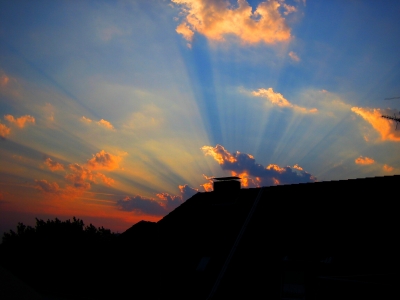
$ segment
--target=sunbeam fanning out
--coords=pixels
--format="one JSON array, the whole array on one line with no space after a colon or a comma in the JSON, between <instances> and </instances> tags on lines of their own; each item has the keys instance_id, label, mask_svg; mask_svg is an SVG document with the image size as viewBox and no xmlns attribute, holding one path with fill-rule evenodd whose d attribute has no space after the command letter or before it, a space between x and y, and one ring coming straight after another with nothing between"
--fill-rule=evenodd
<instances>
[{"instance_id":1,"label":"sunbeam fanning out","mask_svg":"<svg viewBox=\"0 0 400 300\"><path fill-rule=\"evenodd\" d=\"M400 131L393 120L381 116L399 116L400 76L400 22L398 15L400 4L395 1L384 2L268 0L188 0L99 2L92 0L71 3L63 0L52 3L40 0L33 6L26 2L5 1L0 8L0 226L0 234L14 227L20 221L31 225L36 218L81 218L98 226L106 225L114 231L122 231L143 219L156 221L198 192L212 191L212 177L239 176L244 188L398 174L400 170Z\"/></svg>"}]
</instances>

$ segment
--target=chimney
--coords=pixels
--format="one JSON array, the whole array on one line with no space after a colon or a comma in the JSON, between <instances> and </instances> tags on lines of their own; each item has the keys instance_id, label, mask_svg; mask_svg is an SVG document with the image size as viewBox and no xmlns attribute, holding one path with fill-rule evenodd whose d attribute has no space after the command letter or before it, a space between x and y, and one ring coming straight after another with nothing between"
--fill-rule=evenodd
<instances>
[{"instance_id":1,"label":"chimney","mask_svg":"<svg viewBox=\"0 0 400 300\"><path fill-rule=\"evenodd\" d=\"M213 188L214 192L228 192L228 193L237 191L241 189L241 185L239 180L242 178L236 177L221 177L219 178L212 178L213 182Z\"/></svg>"}]
</instances>

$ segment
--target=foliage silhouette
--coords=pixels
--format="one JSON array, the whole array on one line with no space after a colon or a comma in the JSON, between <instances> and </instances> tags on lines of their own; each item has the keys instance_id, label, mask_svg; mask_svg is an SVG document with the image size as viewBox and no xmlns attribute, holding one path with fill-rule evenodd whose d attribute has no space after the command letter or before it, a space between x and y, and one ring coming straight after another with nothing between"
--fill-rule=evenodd
<instances>
[{"instance_id":1,"label":"foliage silhouette","mask_svg":"<svg viewBox=\"0 0 400 300\"><path fill-rule=\"evenodd\" d=\"M95 240L101 241L102 240L110 240L115 236L109 229L105 229L103 226L97 228L91 223L85 227L84 222L81 220L74 217L72 221L69 219L65 221L62 221L57 218L45 221L41 219L36 218L36 227L27 226L20 222L18 223L16 232L12 230L8 233L4 233L2 240L2 245L6 246L26 244L27 243L44 242L45 240L52 241L61 241L59 240L70 241L89 240L93 242Z\"/></svg>"}]
</instances>

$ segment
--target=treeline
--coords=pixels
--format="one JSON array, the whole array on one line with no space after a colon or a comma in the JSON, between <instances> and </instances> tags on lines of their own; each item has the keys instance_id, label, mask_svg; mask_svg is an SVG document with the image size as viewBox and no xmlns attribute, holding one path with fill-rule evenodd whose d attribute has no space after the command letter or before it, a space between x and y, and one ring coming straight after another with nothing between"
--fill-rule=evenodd
<instances>
[{"instance_id":1,"label":"treeline","mask_svg":"<svg viewBox=\"0 0 400 300\"><path fill-rule=\"evenodd\" d=\"M67 299L118 299L125 298L127 294L134 296L139 299L154 299L154 287L157 280L157 246L154 229L150 231L140 228L128 236L123 234L118 235L103 227L96 227L92 224L85 225L83 221L75 217L71 220L62 221L58 219L44 221L36 218L36 223L34 227L19 223L16 230L4 234L0 246L0 265L29 285L40 294L48 298L59 297Z\"/></svg>"},{"instance_id":2,"label":"treeline","mask_svg":"<svg viewBox=\"0 0 400 300\"><path fill-rule=\"evenodd\" d=\"M111 230L100 227L96 228L92 223L86 226L82 220L73 217L72 221L69 219L65 221L62 221L57 218L54 220L49 220L45 221L41 219L36 218L36 223L35 227L27 226L20 222L18 223L16 232L12 230L8 233L4 233L2 240L2 245L6 247L16 245L20 246L22 244L40 242L61 242L59 241L67 242L76 241L74 242L82 241L91 242L95 240L100 241L109 241L115 237L115 234L111 232Z\"/></svg>"}]
</instances>

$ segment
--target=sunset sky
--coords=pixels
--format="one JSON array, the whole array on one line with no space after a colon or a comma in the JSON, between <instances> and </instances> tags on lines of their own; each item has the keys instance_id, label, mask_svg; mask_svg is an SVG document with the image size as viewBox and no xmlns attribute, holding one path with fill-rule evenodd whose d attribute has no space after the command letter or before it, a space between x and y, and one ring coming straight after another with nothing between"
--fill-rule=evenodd
<instances>
[{"instance_id":1,"label":"sunset sky","mask_svg":"<svg viewBox=\"0 0 400 300\"><path fill-rule=\"evenodd\" d=\"M122 232L140 220L156 221L197 192L211 190L210 177L241 176L243 187L250 187L400 174L400 126L380 116L399 114L400 99L383 100L400 96L400 1L355 0L349 1L274 0L268 1L244 0L192 0L60 1L2 1L0 5L0 234L16 227L18 221L33 226L36 218L65 220L74 216L116 232Z\"/></svg>"}]
</instances>

